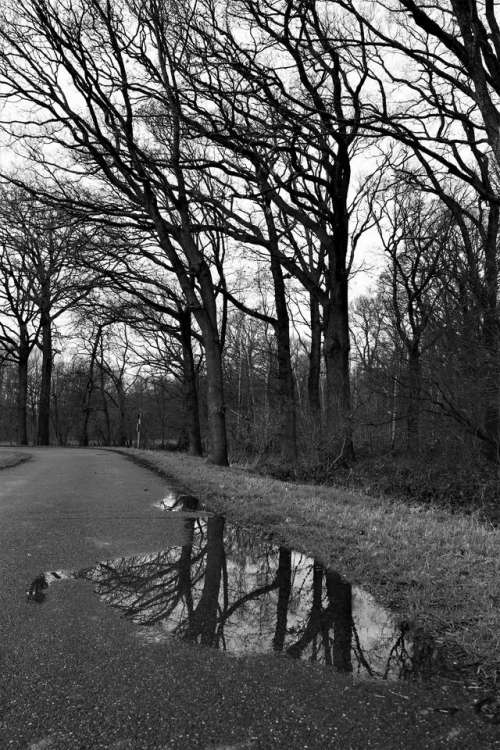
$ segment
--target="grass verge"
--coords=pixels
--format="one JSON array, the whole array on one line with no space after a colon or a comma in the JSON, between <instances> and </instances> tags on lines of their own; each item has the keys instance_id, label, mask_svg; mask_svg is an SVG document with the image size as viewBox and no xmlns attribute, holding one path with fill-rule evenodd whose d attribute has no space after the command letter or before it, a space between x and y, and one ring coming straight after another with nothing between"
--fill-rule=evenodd
<instances>
[{"instance_id":1,"label":"grass verge","mask_svg":"<svg viewBox=\"0 0 500 750\"><path fill-rule=\"evenodd\" d=\"M31 459L31 454L7 449L0 448L0 470L12 467L25 462Z\"/></svg>"},{"instance_id":2,"label":"grass verge","mask_svg":"<svg viewBox=\"0 0 500 750\"><path fill-rule=\"evenodd\" d=\"M185 455L127 449L121 451L130 458L159 472L179 489L197 496L212 509L224 513L231 521L259 526L272 533L278 542L306 553L343 574L354 584L362 586L415 627L423 627L440 643L451 646L460 662L474 666L479 676L492 680L500 666L499 648L500 644L500 530L472 515L453 514L443 508L416 505L374 497L340 488L296 484L250 473L240 468L213 467L202 459Z\"/></svg>"}]
</instances>

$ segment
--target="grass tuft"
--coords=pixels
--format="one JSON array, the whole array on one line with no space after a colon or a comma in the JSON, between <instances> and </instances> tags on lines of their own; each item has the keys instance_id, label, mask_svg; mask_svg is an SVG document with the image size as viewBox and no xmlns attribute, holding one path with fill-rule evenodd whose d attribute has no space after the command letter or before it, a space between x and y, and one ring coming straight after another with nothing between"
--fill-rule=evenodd
<instances>
[{"instance_id":1,"label":"grass tuft","mask_svg":"<svg viewBox=\"0 0 500 750\"><path fill-rule=\"evenodd\" d=\"M30 454L18 451L0 448L0 470L12 467L22 463L26 461L30 460L31 456Z\"/></svg>"}]
</instances>

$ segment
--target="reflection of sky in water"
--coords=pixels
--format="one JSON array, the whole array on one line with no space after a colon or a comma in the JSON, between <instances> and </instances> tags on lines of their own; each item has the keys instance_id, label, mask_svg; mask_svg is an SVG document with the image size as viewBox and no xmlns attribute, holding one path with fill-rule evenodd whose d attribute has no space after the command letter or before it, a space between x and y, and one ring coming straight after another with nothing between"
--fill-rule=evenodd
<instances>
[{"instance_id":1,"label":"reflection of sky in water","mask_svg":"<svg viewBox=\"0 0 500 750\"><path fill-rule=\"evenodd\" d=\"M274 590L238 608L226 624L224 630L224 642L227 652L239 655L272 652L276 615L278 592ZM393 616L376 602L369 593L356 587L353 591L352 616L362 649L374 669L379 671L386 661L395 639L395 625ZM312 605L312 575L314 560L297 552L292 552L292 589L287 612L287 624L284 651L295 642L305 628ZM238 581L237 590L251 591L270 582L275 572L275 566L267 567L267 560L257 564L248 558L244 563L241 559L237 562L228 561L228 579ZM302 657L312 659L312 643ZM328 604L323 590L323 606ZM321 662L325 660L318 655L315 660ZM164 626L168 631L170 626L166 622Z\"/></svg>"},{"instance_id":2,"label":"reflection of sky in water","mask_svg":"<svg viewBox=\"0 0 500 750\"><path fill-rule=\"evenodd\" d=\"M316 564L316 574L313 559L263 541L247 530L230 525L223 527L221 519L193 520L190 512L185 521L191 533L192 543L157 553L107 561L86 572L82 576L95 581L97 591L107 603L118 608L139 626L138 636L144 644L163 642L174 636L214 646L235 655L263 654L278 651L311 661L332 664L362 676L372 673L392 677L398 676L407 664L406 646L391 614L376 603L371 595L357 587L352 589L339 575ZM339 615L339 604L346 595L350 606L352 594L352 622L350 610ZM280 560L285 560L286 566L281 569ZM342 596L335 600L336 592Z\"/></svg>"},{"instance_id":3,"label":"reflection of sky in water","mask_svg":"<svg viewBox=\"0 0 500 750\"><path fill-rule=\"evenodd\" d=\"M157 502L154 503L153 506L154 507L161 510L172 510L176 500L176 496L173 492L169 492Z\"/></svg>"}]
</instances>

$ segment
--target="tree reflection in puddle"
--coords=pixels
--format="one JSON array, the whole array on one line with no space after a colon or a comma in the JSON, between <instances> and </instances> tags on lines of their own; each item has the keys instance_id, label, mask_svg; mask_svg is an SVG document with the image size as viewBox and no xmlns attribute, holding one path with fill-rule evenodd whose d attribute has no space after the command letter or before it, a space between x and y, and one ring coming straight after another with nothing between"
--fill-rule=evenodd
<instances>
[{"instance_id":1,"label":"tree reflection in puddle","mask_svg":"<svg viewBox=\"0 0 500 750\"><path fill-rule=\"evenodd\" d=\"M337 573L302 554L264 541L248 530L226 523L222 517L194 518L191 510L184 522L188 540L184 545L156 553L106 561L78 573L78 577L94 581L97 592L107 604L120 609L124 615L140 626L146 642L160 641L173 636L238 655L261 654L274 651L295 658L323 664L363 677L371 676L396 678L423 671L422 664L417 665L406 630L398 626L390 613L376 604L368 593L352 586Z\"/></svg>"}]
</instances>

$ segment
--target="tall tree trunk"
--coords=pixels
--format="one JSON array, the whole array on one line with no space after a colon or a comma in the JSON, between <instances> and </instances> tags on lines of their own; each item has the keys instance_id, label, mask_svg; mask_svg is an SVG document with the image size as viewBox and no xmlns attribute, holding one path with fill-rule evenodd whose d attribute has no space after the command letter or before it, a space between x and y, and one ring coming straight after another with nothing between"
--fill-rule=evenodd
<instances>
[{"instance_id":1,"label":"tall tree trunk","mask_svg":"<svg viewBox=\"0 0 500 750\"><path fill-rule=\"evenodd\" d=\"M119 416L118 433L118 446L126 446L127 444L126 410L126 396L122 378L118 377L115 383L115 386L117 394L117 400Z\"/></svg>"},{"instance_id":2,"label":"tall tree trunk","mask_svg":"<svg viewBox=\"0 0 500 750\"><path fill-rule=\"evenodd\" d=\"M391 442L391 450L394 451L396 444L397 422L398 391L399 383L401 376L401 357L396 348L394 353L393 362L393 374L392 393L391 416L391 430L390 434Z\"/></svg>"},{"instance_id":3,"label":"tall tree trunk","mask_svg":"<svg viewBox=\"0 0 500 750\"><path fill-rule=\"evenodd\" d=\"M341 672L352 672L351 648L352 642L352 589L350 584L342 579L338 573L331 571L326 572L326 585L329 601L333 614L333 625L334 631L332 655L333 666Z\"/></svg>"},{"instance_id":4,"label":"tall tree trunk","mask_svg":"<svg viewBox=\"0 0 500 750\"><path fill-rule=\"evenodd\" d=\"M407 417L407 448L410 453L417 453L420 447L420 411L421 389L421 372L420 349L418 343L413 343L408 349L408 394Z\"/></svg>"},{"instance_id":5,"label":"tall tree trunk","mask_svg":"<svg viewBox=\"0 0 500 750\"><path fill-rule=\"evenodd\" d=\"M281 458L285 466L295 467L297 459L296 409L295 387L290 349L289 316L286 298L286 289L281 265L279 261L279 239L274 220L273 211L271 201L267 192L265 179L260 174L265 216L270 244L270 264L273 281L276 321L274 327L277 349L278 371L278 417L277 421L280 446Z\"/></svg>"},{"instance_id":6,"label":"tall tree trunk","mask_svg":"<svg viewBox=\"0 0 500 750\"><path fill-rule=\"evenodd\" d=\"M198 390L193 356L192 345L191 313L187 307L181 312L180 323L182 346L183 394L185 417L187 422L188 444L188 451L190 455L202 456L202 445L199 412Z\"/></svg>"},{"instance_id":7,"label":"tall tree trunk","mask_svg":"<svg viewBox=\"0 0 500 750\"><path fill-rule=\"evenodd\" d=\"M331 625L331 619L329 611L323 608L323 579L325 572L324 567L315 559L313 564L312 599L312 609L318 613L319 632L312 642L312 649L311 660L315 662L321 659L321 651L323 654L326 665L331 666L330 631Z\"/></svg>"},{"instance_id":8,"label":"tall tree trunk","mask_svg":"<svg viewBox=\"0 0 500 750\"><path fill-rule=\"evenodd\" d=\"M80 445L86 448L89 444L89 439L88 428L90 417L92 396L94 388L95 370L95 366L102 333L102 326L98 326L92 347L89 365L89 371L83 399L83 418L80 439Z\"/></svg>"},{"instance_id":9,"label":"tall tree trunk","mask_svg":"<svg viewBox=\"0 0 500 750\"><path fill-rule=\"evenodd\" d=\"M197 247L190 230L191 222L186 194L178 204L182 228L176 238L183 249L189 265L189 269L184 265L172 243L171 233L165 224L154 195L146 182L144 188L145 207L154 221L160 244L170 261L181 287L186 300L200 328L206 356L207 382L207 415L209 438L209 446L208 461L218 465L228 465L226 423L223 380L222 345L218 331L215 289L209 267ZM176 158L179 180L183 184L183 176ZM194 287L194 277L198 281L199 297Z\"/></svg>"},{"instance_id":10,"label":"tall tree trunk","mask_svg":"<svg viewBox=\"0 0 500 750\"><path fill-rule=\"evenodd\" d=\"M28 407L28 367L30 351L27 332L25 326L21 326L17 367L18 375L17 400L17 423L18 441L20 445L28 445L27 415Z\"/></svg>"},{"instance_id":11,"label":"tall tree trunk","mask_svg":"<svg viewBox=\"0 0 500 750\"><path fill-rule=\"evenodd\" d=\"M278 427L282 461L285 466L295 467L297 459L296 424L296 405L294 380L290 349L289 320L284 281L281 266L272 254L271 259L271 268L274 284L274 293L276 312L276 323L274 327L277 345L278 373Z\"/></svg>"},{"instance_id":12,"label":"tall tree trunk","mask_svg":"<svg viewBox=\"0 0 500 750\"><path fill-rule=\"evenodd\" d=\"M59 397L57 385L52 388L51 409L51 422L52 420L54 434L58 445L62 446L66 444L66 438L60 422L59 405Z\"/></svg>"},{"instance_id":13,"label":"tall tree trunk","mask_svg":"<svg viewBox=\"0 0 500 750\"><path fill-rule=\"evenodd\" d=\"M279 547L279 561L277 574L278 584L278 596L276 622L273 640L273 650L279 652L283 651L287 627L288 609L291 590L291 550L284 547Z\"/></svg>"},{"instance_id":14,"label":"tall tree trunk","mask_svg":"<svg viewBox=\"0 0 500 750\"><path fill-rule=\"evenodd\" d=\"M101 400L105 423L104 441L106 445L111 445L112 441L111 430L111 423L106 392L105 385L104 355L103 348L103 341L101 336L99 344L100 354L99 380Z\"/></svg>"},{"instance_id":15,"label":"tall tree trunk","mask_svg":"<svg viewBox=\"0 0 500 750\"><path fill-rule=\"evenodd\" d=\"M319 655L318 642L318 636L321 637L322 644L324 645L325 660L327 664L331 663L329 656L329 643L328 632L331 622L331 612L325 610L322 605L322 600L323 578L324 569L322 565L314 560L313 572L312 591L312 604L304 630L297 640L288 647L286 653L293 658L301 658L310 643L312 648L311 660L317 660ZM326 642L324 637L326 632Z\"/></svg>"},{"instance_id":16,"label":"tall tree trunk","mask_svg":"<svg viewBox=\"0 0 500 750\"><path fill-rule=\"evenodd\" d=\"M52 332L52 323L49 311L47 307L50 292L46 289L42 292L44 299L42 300L41 319L42 345L41 383L40 392L38 414L38 445L50 445L50 411L51 385L53 365Z\"/></svg>"},{"instance_id":17,"label":"tall tree trunk","mask_svg":"<svg viewBox=\"0 0 500 750\"><path fill-rule=\"evenodd\" d=\"M484 411L484 427L487 439L484 445L484 453L487 459L498 463L500 459L500 376L499 358L500 352L500 333L498 315L498 270L497 247L500 207L491 204L489 212L485 252L484 294L483 341L485 352L485 381L484 394L485 398Z\"/></svg>"},{"instance_id":18,"label":"tall tree trunk","mask_svg":"<svg viewBox=\"0 0 500 750\"><path fill-rule=\"evenodd\" d=\"M203 588L199 601L190 619L185 636L186 640L197 641L199 637L202 645L215 646L217 635L217 620L219 601L219 595L222 572L224 567L225 555L223 538L224 520L221 516L207 519L207 543L206 548L207 552Z\"/></svg>"},{"instance_id":19,"label":"tall tree trunk","mask_svg":"<svg viewBox=\"0 0 500 750\"><path fill-rule=\"evenodd\" d=\"M333 236L327 247L328 266L328 299L323 308L324 338L324 351L326 370L327 400L327 428L330 438L329 452L338 460L348 461L354 459L351 418L351 397L349 361L350 345L348 295L348 275L347 258L349 242L349 216L347 206L347 200L350 178L350 164L347 143L339 140L338 151L331 186L331 199L335 214Z\"/></svg>"},{"instance_id":20,"label":"tall tree trunk","mask_svg":"<svg viewBox=\"0 0 500 750\"><path fill-rule=\"evenodd\" d=\"M321 324L320 307L317 299L313 294L309 294L310 316L311 342L309 356L308 389L308 401L311 415L315 420L319 419L321 412L320 385L321 355Z\"/></svg>"},{"instance_id":21,"label":"tall tree trunk","mask_svg":"<svg viewBox=\"0 0 500 750\"><path fill-rule=\"evenodd\" d=\"M193 598L191 571L193 549L194 527L194 518L187 518L184 522L185 543L182 546L178 564L178 596L184 600L187 609L188 621L192 618L194 609Z\"/></svg>"},{"instance_id":22,"label":"tall tree trunk","mask_svg":"<svg viewBox=\"0 0 500 750\"><path fill-rule=\"evenodd\" d=\"M328 452L339 460L351 460L354 456L351 422L351 397L349 363L350 342L349 337L348 306L347 273L345 267L341 274L332 277L328 304L323 308L324 328L324 352L326 371L326 414L327 424L326 428L329 439Z\"/></svg>"},{"instance_id":23,"label":"tall tree trunk","mask_svg":"<svg viewBox=\"0 0 500 750\"><path fill-rule=\"evenodd\" d=\"M213 464L227 466L228 462L225 406L223 376L222 347L218 330L214 287L209 268L205 261L199 261L195 270L198 281L203 302L203 308L193 311L202 332L202 339L205 350L207 378L207 416L209 435L209 444L208 461Z\"/></svg>"},{"instance_id":24,"label":"tall tree trunk","mask_svg":"<svg viewBox=\"0 0 500 750\"><path fill-rule=\"evenodd\" d=\"M222 355L217 332L212 330L211 334L207 331L203 337L206 358L207 380L207 405L209 436L209 445L208 462L225 467L228 463L224 395L222 368Z\"/></svg>"}]
</instances>

